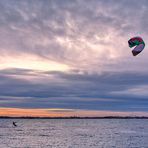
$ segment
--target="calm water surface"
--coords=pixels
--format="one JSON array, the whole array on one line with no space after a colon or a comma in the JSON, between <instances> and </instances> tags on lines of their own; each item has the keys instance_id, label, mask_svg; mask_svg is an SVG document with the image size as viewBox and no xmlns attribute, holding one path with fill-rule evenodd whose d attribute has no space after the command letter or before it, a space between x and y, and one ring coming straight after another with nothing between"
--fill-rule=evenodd
<instances>
[{"instance_id":1,"label":"calm water surface","mask_svg":"<svg viewBox=\"0 0 148 148\"><path fill-rule=\"evenodd\" d=\"M41 119L0 119L0 148L58 148L148 148L148 119L45 119L47 120ZM16 121L18 126L14 127L12 124L13 121Z\"/></svg>"}]
</instances>

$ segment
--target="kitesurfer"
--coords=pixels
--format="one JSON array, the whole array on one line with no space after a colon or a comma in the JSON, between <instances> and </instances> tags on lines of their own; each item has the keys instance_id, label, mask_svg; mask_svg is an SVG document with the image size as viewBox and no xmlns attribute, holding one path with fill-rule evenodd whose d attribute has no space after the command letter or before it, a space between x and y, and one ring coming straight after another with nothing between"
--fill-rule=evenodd
<instances>
[{"instance_id":1,"label":"kitesurfer","mask_svg":"<svg viewBox=\"0 0 148 148\"><path fill-rule=\"evenodd\" d=\"M17 126L15 121L14 123L13 121L13 125L16 127Z\"/></svg>"}]
</instances>

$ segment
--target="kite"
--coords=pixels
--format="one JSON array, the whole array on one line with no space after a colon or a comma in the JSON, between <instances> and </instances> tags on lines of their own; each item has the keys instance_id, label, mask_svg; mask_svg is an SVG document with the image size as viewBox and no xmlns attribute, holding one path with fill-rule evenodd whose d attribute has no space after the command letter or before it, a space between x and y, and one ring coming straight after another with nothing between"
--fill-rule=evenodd
<instances>
[{"instance_id":1,"label":"kite","mask_svg":"<svg viewBox=\"0 0 148 148\"><path fill-rule=\"evenodd\" d=\"M132 51L133 56L136 56L137 55L144 49L145 45L145 44L142 38L140 37L135 37L131 38L128 42L128 44L130 48L135 47Z\"/></svg>"}]
</instances>

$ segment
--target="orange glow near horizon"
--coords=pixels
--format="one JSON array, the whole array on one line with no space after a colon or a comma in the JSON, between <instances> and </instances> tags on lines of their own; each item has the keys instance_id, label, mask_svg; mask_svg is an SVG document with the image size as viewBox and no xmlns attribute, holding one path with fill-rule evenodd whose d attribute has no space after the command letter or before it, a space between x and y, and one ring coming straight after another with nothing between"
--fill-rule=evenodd
<instances>
[{"instance_id":1,"label":"orange glow near horizon","mask_svg":"<svg viewBox=\"0 0 148 148\"><path fill-rule=\"evenodd\" d=\"M18 116L23 116L40 117L68 117L72 116L85 117L92 117L113 116L144 116L148 117L148 112L125 112L105 111L88 110L84 110L66 109L59 108L35 109L31 109L13 108L0 108L0 116L11 116L9 117Z\"/></svg>"}]
</instances>

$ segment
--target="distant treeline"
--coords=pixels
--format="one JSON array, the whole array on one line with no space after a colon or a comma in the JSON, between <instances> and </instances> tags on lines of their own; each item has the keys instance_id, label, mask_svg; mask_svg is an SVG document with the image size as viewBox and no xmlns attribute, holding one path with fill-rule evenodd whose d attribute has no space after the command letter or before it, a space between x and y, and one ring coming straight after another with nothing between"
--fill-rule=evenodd
<instances>
[{"instance_id":1,"label":"distant treeline","mask_svg":"<svg viewBox=\"0 0 148 148\"><path fill-rule=\"evenodd\" d=\"M123 116L112 116L98 117L79 117L75 116L67 117L34 117L28 116L16 117L4 116L0 116L0 119L148 119L148 117L142 116L127 116L121 117Z\"/></svg>"}]
</instances>

